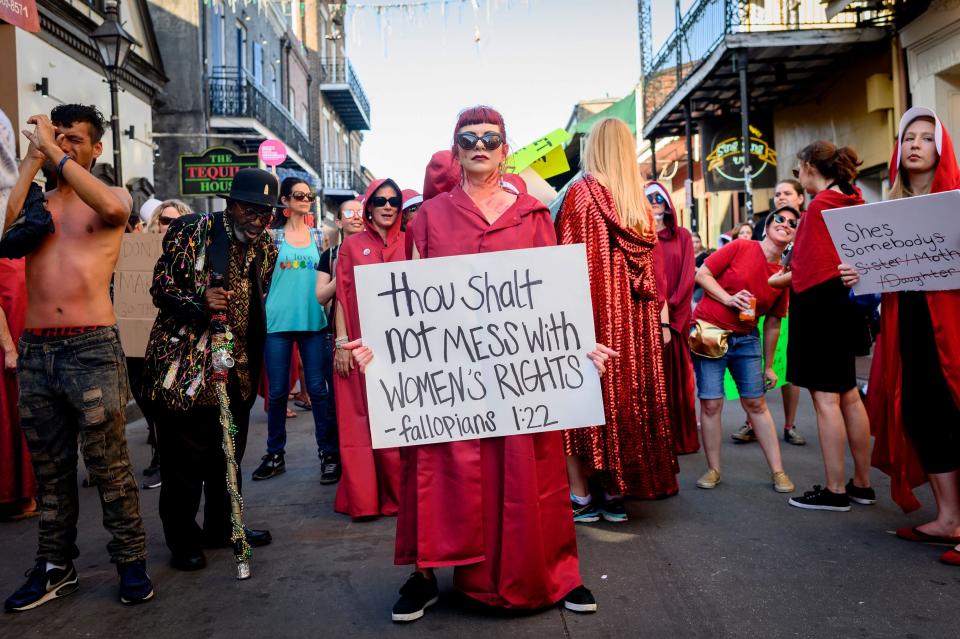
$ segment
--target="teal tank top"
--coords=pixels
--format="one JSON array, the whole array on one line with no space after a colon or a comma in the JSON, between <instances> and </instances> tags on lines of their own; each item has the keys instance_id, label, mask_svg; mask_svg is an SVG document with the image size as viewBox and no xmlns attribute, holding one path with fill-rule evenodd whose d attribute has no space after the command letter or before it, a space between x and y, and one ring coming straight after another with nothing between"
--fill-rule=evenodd
<instances>
[{"instance_id":1,"label":"teal tank top","mask_svg":"<svg viewBox=\"0 0 960 639\"><path fill-rule=\"evenodd\" d=\"M294 247L286 241L283 229L270 231L278 250L278 256L266 301L267 333L296 331L305 332L321 332L327 325L327 317L323 307L316 298L317 265L320 257L320 236L316 229L310 229L311 242L306 247Z\"/></svg>"}]
</instances>

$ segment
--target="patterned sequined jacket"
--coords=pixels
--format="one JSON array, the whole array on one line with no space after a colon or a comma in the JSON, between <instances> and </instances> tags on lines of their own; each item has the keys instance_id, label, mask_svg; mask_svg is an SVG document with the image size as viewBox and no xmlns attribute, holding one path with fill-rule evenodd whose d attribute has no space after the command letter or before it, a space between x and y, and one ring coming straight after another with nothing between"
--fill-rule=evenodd
<instances>
[{"instance_id":1,"label":"patterned sequined jacket","mask_svg":"<svg viewBox=\"0 0 960 639\"><path fill-rule=\"evenodd\" d=\"M247 247L249 259L236 259L240 248L223 213L184 216L173 221L164 237L162 254L155 267L151 293L158 312L147 346L142 379L145 397L173 410L188 410L194 403L211 404L213 396L209 383L212 369L208 314L204 304L204 294L212 269L228 274L228 288L234 291L231 307L245 297L250 306L229 309L228 315L236 333L244 337L239 345L250 357L250 363L232 371L244 381L245 394L257 386L265 328L264 299L277 258L277 250L266 231ZM249 321L250 334L243 335ZM248 268L245 278L241 277L244 268Z\"/></svg>"}]
</instances>

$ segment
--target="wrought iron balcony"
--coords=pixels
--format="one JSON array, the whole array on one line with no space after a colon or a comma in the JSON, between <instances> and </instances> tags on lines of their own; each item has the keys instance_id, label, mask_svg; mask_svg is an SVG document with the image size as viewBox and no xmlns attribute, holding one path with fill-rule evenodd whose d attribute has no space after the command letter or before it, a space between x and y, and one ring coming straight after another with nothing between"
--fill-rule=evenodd
<instances>
[{"instance_id":1,"label":"wrought iron balcony","mask_svg":"<svg viewBox=\"0 0 960 639\"><path fill-rule=\"evenodd\" d=\"M640 0L641 39L644 82L644 120L649 120L657 111L721 44L727 36L743 34L766 34L804 30L840 30L889 24L902 0L855 0L847 10L831 19L827 16L825 4L819 0L698 0L688 10L681 20L678 28L673 31L656 54L651 51L651 0Z\"/></svg>"},{"instance_id":2,"label":"wrought iron balcony","mask_svg":"<svg viewBox=\"0 0 960 639\"><path fill-rule=\"evenodd\" d=\"M268 96L263 87L258 84L251 75L236 67L218 67L213 70L210 79L209 94L211 115L238 118L249 118L255 120L271 131L290 149L297 152L308 163L315 161L315 149L307 133L284 106Z\"/></svg>"},{"instance_id":3,"label":"wrought iron balcony","mask_svg":"<svg viewBox=\"0 0 960 639\"><path fill-rule=\"evenodd\" d=\"M363 194L368 186L358 168L348 163L324 163L322 167L322 183L324 196L339 200L351 199L358 194Z\"/></svg>"},{"instance_id":4,"label":"wrought iron balcony","mask_svg":"<svg viewBox=\"0 0 960 639\"><path fill-rule=\"evenodd\" d=\"M331 59L326 58L321 60L322 75L320 89L326 96L343 121L347 128L351 130L370 130L370 107L368 99L363 90L359 80L348 59L343 58Z\"/></svg>"}]
</instances>

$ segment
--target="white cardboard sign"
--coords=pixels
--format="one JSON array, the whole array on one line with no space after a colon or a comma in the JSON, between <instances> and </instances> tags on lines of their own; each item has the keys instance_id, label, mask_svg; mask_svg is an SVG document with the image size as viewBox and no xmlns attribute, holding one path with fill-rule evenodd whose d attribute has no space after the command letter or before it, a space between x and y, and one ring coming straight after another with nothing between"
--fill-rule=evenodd
<instances>
[{"instance_id":1,"label":"white cardboard sign","mask_svg":"<svg viewBox=\"0 0 960 639\"><path fill-rule=\"evenodd\" d=\"M375 356L366 372L366 390L373 448L385 448L531 433L605 424L599 377L587 355L596 344L584 245L570 245L358 266L355 270L362 337Z\"/></svg>"},{"instance_id":2,"label":"white cardboard sign","mask_svg":"<svg viewBox=\"0 0 960 639\"><path fill-rule=\"evenodd\" d=\"M925 291L960 289L960 191L945 192L824 211L824 219L841 260L857 268L862 278L853 289L855 294L881 293L916 290Z\"/></svg>"}]
</instances>

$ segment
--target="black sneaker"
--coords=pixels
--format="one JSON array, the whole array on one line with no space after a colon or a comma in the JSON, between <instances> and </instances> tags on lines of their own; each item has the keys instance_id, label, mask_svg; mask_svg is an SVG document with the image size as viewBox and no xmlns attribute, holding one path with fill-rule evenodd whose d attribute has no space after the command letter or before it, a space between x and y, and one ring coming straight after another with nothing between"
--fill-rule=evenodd
<instances>
[{"instance_id":1,"label":"black sneaker","mask_svg":"<svg viewBox=\"0 0 960 639\"><path fill-rule=\"evenodd\" d=\"M852 501L862 505L872 505L876 503L876 493L872 487L859 487L854 484L853 479L848 481L846 488L847 497Z\"/></svg>"},{"instance_id":2,"label":"black sneaker","mask_svg":"<svg viewBox=\"0 0 960 639\"><path fill-rule=\"evenodd\" d=\"M591 592L585 586L581 585L566 595L563 601L564 608L579 613L592 613L597 611L597 604L595 599Z\"/></svg>"},{"instance_id":3,"label":"black sneaker","mask_svg":"<svg viewBox=\"0 0 960 639\"><path fill-rule=\"evenodd\" d=\"M592 499L591 502L585 505L581 505L571 498L571 505L573 512L574 523L590 523L597 522L600 518L600 514L593 504Z\"/></svg>"},{"instance_id":4,"label":"black sneaker","mask_svg":"<svg viewBox=\"0 0 960 639\"><path fill-rule=\"evenodd\" d=\"M285 463L283 453L274 454L272 455L268 453L262 457L262 461L258 468L252 473L252 480L265 480L285 472Z\"/></svg>"},{"instance_id":5,"label":"black sneaker","mask_svg":"<svg viewBox=\"0 0 960 639\"><path fill-rule=\"evenodd\" d=\"M340 479L341 475L341 467L339 455L336 453L321 453L320 458L321 470L320 483L325 485L337 483Z\"/></svg>"},{"instance_id":6,"label":"black sneaker","mask_svg":"<svg viewBox=\"0 0 960 639\"><path fill-rule=\"evenodd\" d=\"M624 500L621 496L610 499L605 499L600 509L600 514L605 521L615 523L622 523L628 520L627 514L625 509Z\"/></svg>"},{"instance_id":7,"label":"black sneaker","mask_svg":"<svg viewBox=\"0 0 960 639\"><path fill-rule=\"evenodd\" d=\"M68 595L77 590L78 586L78 575L72 562L68 561L64 568L53 568L47 571L45 558L38 558L33 568L26 573L27 579L26 583L5 601L5 612L16 612L28 610L37 607L54 599Z\"/></svg>"},{"instance_id":8,"label":"black sneaker","mask_svg":"<svg viewBox=\"0 0 960 639\"><path fill-rule=\"evenodd\" d=\"M850 501L846 493L837 494L819 485L815 485L812 491L805 492L802 497L789 498L788 503L793 506L805 509L835 511L843 512L850 511Z\"/></svg>"},{"instance_id":9,"label":"black sneaker","mask_svg":"<svg viewBox=\"0 0 960 639\"><path fill-rule=\"evenodd\" d=\"M419 572L414 572L400 590L401 597L394 606L392 612L392 622L410 622L422 618L426 608L438 602L439 598L439 593L436 579L429 579Z\"/></svg>"},{"instance_id":10,"label":"black sneaker","mask_svg":"<svg viewBox=\"0 0 960 639\"><path fill-rule=\"evenodd\" d=\"M158 467L155 472L144 480L142 484L142 488L146 490L155 489L160 488L162 484L162 480L160 470Z\"/></svg>"},{"instance_id":11,"label":"black sneaker","mask_svg":"<svg viewBox=\"0 0 960 639\"><path fill-rule=\"evenodd\" d=\"M146 572L144 560L117 564L117 570L119 577L119 595L121 603L128 605L134 605L146 602L153 598L154 592L152 583Z\"/></svg>"}]
</instances>

